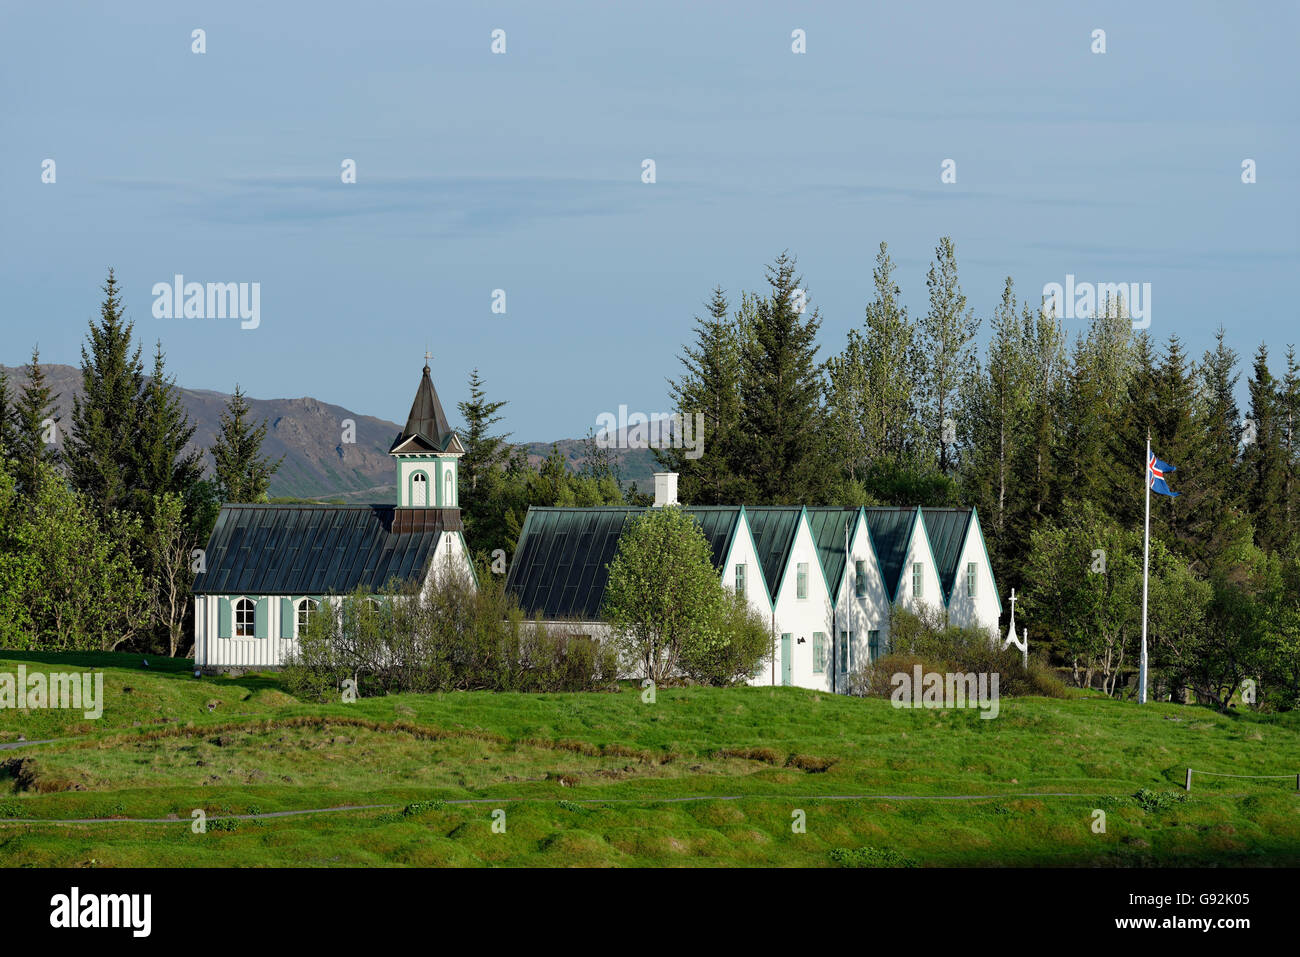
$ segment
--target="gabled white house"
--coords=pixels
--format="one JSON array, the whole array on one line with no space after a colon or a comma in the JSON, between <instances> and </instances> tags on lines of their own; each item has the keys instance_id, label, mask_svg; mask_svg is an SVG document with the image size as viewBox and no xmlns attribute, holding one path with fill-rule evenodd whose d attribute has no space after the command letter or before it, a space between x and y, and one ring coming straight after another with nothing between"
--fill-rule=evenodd
<instances>
[{"instance_id":1,"label":"gabled white house","mask_svg":"<svg viewBox=\"0 0 1300 957\"><path fill-rule=\"evenodd\" d=\"M750 678L750 684L792 685L836 692L846 692L850 672L888 652L891 608L928 606L948 615L954 623L978 625L996 633L1001 607L975 509L947 509L762 506L685 507L711 544L713 562L724 585L743 589L752 606L771 620L772 656L761 671ZM622 532L646 510L632 507L529 509L506 583L527 610L550 622L581 620L583 631L602 638L609 632L600 615L610 562ZM675 504L675 476L656 475L656 507Z\"/></svg>"},{"instance_id":2,"label":"gabled white house","mask_svg":"<svg viewBox=\"0 0 1300 957\"><path fill-rule=\"evenodd\" d=\"M296 649L299 632L323 600L334 600L359 588L376 593L392 582L418 582L428 590L447 569L474 575L463 532L458 497L458 462L465 449L447 421L426 365L406 425L389 450L396 463L397 505L223 505L192 588L195 598L195 665L203 669L277 667Z\"/></svg>"}]
</instances>

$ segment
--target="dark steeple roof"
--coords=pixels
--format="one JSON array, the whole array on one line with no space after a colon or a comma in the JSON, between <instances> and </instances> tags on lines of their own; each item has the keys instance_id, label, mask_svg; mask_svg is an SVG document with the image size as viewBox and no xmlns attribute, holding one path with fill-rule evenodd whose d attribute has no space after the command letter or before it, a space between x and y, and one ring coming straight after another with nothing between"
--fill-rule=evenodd
<instances>
[{"instance_id":1,"label":"dark steeple roof","mask_svg":"<svg viewBox=\"0 0 1300 957\"><path fill-rule=\"evenodd\" d=\"M390 452L445 452L454 443L453 451L464 451L449 424L431 380L429 366L425 365L420 383L405 427L390 447Z\"/></svg>"}]
</instances>

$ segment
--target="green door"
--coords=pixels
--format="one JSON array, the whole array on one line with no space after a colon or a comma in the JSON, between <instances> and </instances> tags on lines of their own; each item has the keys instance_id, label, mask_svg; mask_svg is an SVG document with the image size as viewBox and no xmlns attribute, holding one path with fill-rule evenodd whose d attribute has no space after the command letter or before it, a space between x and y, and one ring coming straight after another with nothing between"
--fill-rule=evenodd
<instances>
[{"instance_id":1,"label":"green door","mask_svg":"<svg viewBox=\"0 0 1300 957\"><path fill-rule=\"evenodd\" d=\"M782 685L787 686L792 685L792 636L789 632L781 634L781 657Z\"/></svg>"}]
</instances>

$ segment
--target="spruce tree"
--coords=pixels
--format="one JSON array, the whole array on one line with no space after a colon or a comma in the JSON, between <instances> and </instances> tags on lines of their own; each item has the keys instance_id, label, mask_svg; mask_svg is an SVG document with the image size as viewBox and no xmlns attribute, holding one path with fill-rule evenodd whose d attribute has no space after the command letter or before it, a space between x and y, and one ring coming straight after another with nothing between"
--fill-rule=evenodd
<instances>
[{"instance_id":1,"label":"spruce tree","mask_svg":"<svg viewBox=\"0 0 1300 957\"><path fill-rule=\"evenodd\" d=\"M1300 367L1293 344L1287 350L1285 374L1279 388L1278 403L1283 459L1282 508L1287 543L1294 542L1297 525L1300 521L1300 437L1296 433L1300 426Z\"/></svg>"},{"instance_id":2,"label":"spruce tree","mask_svg":"<svg viewBox=\"0 0 1300 957\"><path fill-rule=\"evenodd\" d=\"M1268 368L1268 349L1262 343L1257 351L1248 387L1250 406L1242 436L1243 442L1242 464L1245 504L1255 528L1257 542L1267 550L1275 549L1285 542L1284 488L1286 467L1282 433L1283 425L1279 411L1279 384Z\"/></svg>"},{"instance_id":3,"label":"spruce tree","mask_svg":"<svg viewBox=\"0 0 1300 957\"><path fill-rule=\"evenodd\" d=\"M460 462L460 481L470 493L476 491L481 480L504 468L509 458L509 448L506 442L511 433L493 434L493 427L503 418L498 413L507 403L503 400L494 402L486 400L486 392L477 368L469 375L470 399L457 404L466 428L461 436L466 451Z\"/></svg>"},{"instance_id":4,"label":"spruce tree","mask_svg":"<svg viewBox=\"0 0 1300 957\"><path fill-rule=\"evenodd\" d=\"M685 346L680 360L685 370L681 377L668 383L676 412L694 428L698 415L702 417L703 435L692 433L692 441L702 443L698 457L692 458L692 449L671 447L654 449L655 458L662 466L679 473L679 496L681 501L701 505L725 504L734 500L732 469L740 408L741 345L743 337L740 312L734 320L729 315L729 303L721 286L713 290L706 318L695 317L695 342Z\"/></svg>"},{"instance_id":5,"label":"spruce tree","mask_svg":"<svg viewBox=\"0 0 1300 957\"><path fill-rule=\"evenodd\" d=\"M136 444L139 432L140 399L145 382L139 346L132 350L133 324L124 318L121 297L113 270L109 271L99 322L89 323L88 349L83 345L81 353L82 390L74 399L71 431L64 448L68 474L74 488L85 494L98 512L131 507L136 487Z\"/></svg>"},{"instance_id":6,"label":"spruce tree","mask_svg":"<svg viewBox=\"0 0 1300 957\"><path fill-rule=\"evenodd\" d=\"M823 391L822 370L816 361L816 335L820 325L819 311L805 309L806 295L793 258L783 252L767 270L770 293L758 301L751 335L743 348L739 450L734 466L751 492L746 499L759 504L821 503L831 476L826 464L823 411L820 404Z\"/></svg>"},{"instance_id":7,"label":"spruce tree","mask_svg":"<svg viewBox=\"0 0 1300 957\"><path fill-rule=\"evenodd\" d=\"M172 494L186 500L190 496L192 488L202 477L202 453L196 449L185 451L195 432L195 426L191 424L173 379L167 376L164 363L165 357L159 340L156 346L152 376L144 387L139 416L139 436L136 446L137 455L134 470L136 478L134 510L141 514L152 513L154 499Z\"/></svg>"},{"instance_id":8,"label":"spruce tree","mask_svg":"<svg viewBox=\"0 0 1300 957\"><path fill-rule=\"evenodd\" d=\"M238 383L225 409L221 414L217 439L211 450L215 465L214 473L221 499L225 503L260 503L266 501L270 479L280 466L282 458L273 462L261 453L261 447L267 432L266 420L254 427L249 420L251 409Z\"/></svg>"},{"instance_id":9,"label":"spruce tree","mask_svg":"<svg viewBox=\"0 0 1300 957\"><path fill-rule=\"evenodd\" d=\"M1188 502L1201 507L1188 509L1189 560L1194 571L1203 575L1209 572L1216 556L1226 549L1225 530L1230 527L1224 520L1239 516L1240 497L1238 467L1241 429L1240 414L1234 393L1241 374L1237 370L1238 354L1226 345L1224 328L1219 328L1214 349L1206 351L1197 370L1198 393L1194 410L1195 430L1200 438L1200 453L1196 466L1196 482L1192 492L1199 497L1199 502ZM1183 491L1180 481L1176 488Z\"/></svg>"},{"instance_id":10,"label":"spruce tree","mask_svg":"<svg viewBox=\"0 0 1300 957\"><path fill-rule=\"evenodd\" d=\"M14 399L10 390L8 378L2 369L0 369L0 464L4 463L14 454L15 432L15 412Z\"/></svg>"},{"instance_id":11,"label":"spruce tree","mask_svg":"<svg viewBox=\"0 0 1300 957\"><path fill-rule=\"evenodd\" d=\"M48 386L40 364L39 349L34 347L31 359L26 368L26 381L20 392L14 409L15 425L13 440L14 475L20 492L26 495L33 495L42 473L41 464L53 466L58 462L58 416L54 410L58 397Z\"/></svg>"},{"instance_id":12,"label":"spruce tree","mask_svg":"<svg viewBox=\"0 0 1300 957\"><path fill-rule=\"evenodd\" d=\"M940 474L950 475L956 464L955 435L968 427L955 421L958 388L971 363L971 344L980 323L968 306L959 282L954 246L950 237L942 237L935 251L935 259L928 272L929 310L920 324L922 353L924 357L924 379L925 439L927 450L937 448L937 464Z\"/></svg>"}]
</instances>

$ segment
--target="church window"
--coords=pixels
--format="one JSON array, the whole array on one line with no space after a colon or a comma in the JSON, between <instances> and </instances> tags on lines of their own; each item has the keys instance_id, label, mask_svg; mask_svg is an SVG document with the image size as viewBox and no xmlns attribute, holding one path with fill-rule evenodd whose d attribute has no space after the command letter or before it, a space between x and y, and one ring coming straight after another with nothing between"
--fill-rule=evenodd
<instances>
[{"instance_id":1,"label":"church window","mask_svg":"<svg viewBox=\"0 0 1300 957\"><path fill-rule=\"evenodd\" d=\"M454 506L453 495L454 482L452 473L449 470L445 475L445 479L444 484L445 488L443 506L450 507Z\"/></svg>"},{"instance_id":2,"label":"church window","mask_svg":"<svg viewBox=\"0 0 1300 957\"><path fill-rule=\"evenodd\" d=\"M745 598L746 592L746 566L743 562L735 566L735 590L737 595Z\"/></svg>"},{"instance_id":3,"label":"church window","mask_svg":"<svg viewBox=\"0 0 1300 957\"><path fill-rule=\"evenodd\" d=\"M309 598L302 598L298 604L296 614L298 631L300 635L307 628L311 615L319 610L319 602Z\"/></svg>"},{"instance_id":4,"label":"church window","mask_svg":"<svg viewBox=\"0 0 1300 957\"><path fill-rule=\"evenodd\" d=\"M255 637L255 604L251 599L243 598L236 602L235 609L235 637L248 638Z\"/></svg>"},{"instance_id":5,"label":"church window","mask_svg":"<svg viewBox=\"0 0 1300 957\"><path fill-rule=\"evenodd\" d=\"M808 563L797 563L797 599L805 599L808 597Z\"/></svg>"},{"instance_id":6,"label":"church window","mask_svg":"<svg viewBox=\"0 0 1300 957\"><path fill-rule=\"evenodd\" d=\"M416 507L423 507L427 505L428 501L428 483L427 476L423 473L417 473L413 476L412 483L412 505Z\"/></svg>"}]
</instances>

